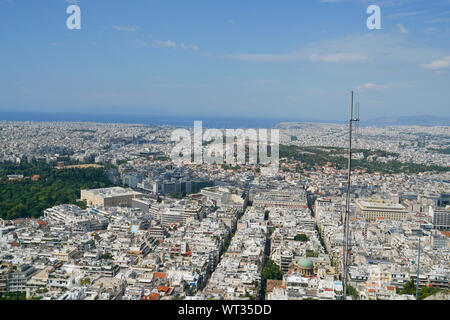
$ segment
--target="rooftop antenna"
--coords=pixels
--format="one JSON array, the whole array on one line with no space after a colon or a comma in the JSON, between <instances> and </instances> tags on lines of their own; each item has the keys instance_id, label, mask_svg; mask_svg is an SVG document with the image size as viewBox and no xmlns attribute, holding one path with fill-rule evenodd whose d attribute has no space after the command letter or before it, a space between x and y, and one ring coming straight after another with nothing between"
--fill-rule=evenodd
<instances>
[{"instance_id":1,"label":"rooftop antenna","mask_svg":"<svg viewBox=\"0 0 450 320\"><path fill-rule=\"evenodd\" d=\"M350 232L349 228L350 212L350 200L351 178L351 170L352 148L352 139L353 123L359 123L359 102L357 105L356 112L354 112L353 105L354 96L354 92L352 90L351 92L350 118L349 121L349 138L348 161L348 179L346 200L346 204L344 220L344 240L343 263L343 300L346 300L348 281L349 252L349 242Z\"/></svg>"},{"instance_id":2,"label":"rooftop antenna","mask_svg":"<svg viewBox=\"0 0 450 320\"><path fill-rule=\"evenodd\" d=\"M358 119L355 124L355 140L358 141L359 136L360 122L359 123L360 116L359 118L360 103L358 102L356 102L356 106L355 119Z\"/></svg>"}]
</instances>

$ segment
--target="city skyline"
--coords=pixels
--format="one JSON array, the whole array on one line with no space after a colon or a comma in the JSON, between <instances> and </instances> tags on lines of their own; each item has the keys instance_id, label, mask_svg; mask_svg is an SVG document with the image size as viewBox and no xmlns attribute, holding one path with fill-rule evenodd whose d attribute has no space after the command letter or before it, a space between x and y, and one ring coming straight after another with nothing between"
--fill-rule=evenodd
<instances>
[{"instance_id":1,"label":"city skyline","mask_svg":"<svg viewBox=\"0 0 450 320\"><path fill-rule=\"evenodd\" d=\"M242 164L238 159L241 143L237 140L236 163L209 162L205 157L215 144L195 142L196 133L193 129L194 149L183 153L194 152L194 161L175 161L173 154L178 145L172 127L79 122L0 121L0 262L0 300L172 300L171 306L164 306L166 312L180 312L201 302L211 309L211 300L220 300L226 308L234 300L250 300L257 305L273 306L274 300L285 300L294 308L300 300L412 300L449 300L450 270L450 216L449 127L429 126L361 127L353 142L351 188L348 188L347 168L348 124L279 124L279 148L271 148L271 153L279 153L279 170L268 170L272 165L252 162L249 142L249 160ZM343 268L343 209L346 199L350 199L348 227L351 233L348 269ZM197 161L195 144L203 149L203 161ZM418 270L418 242L421 246L420 270ZM206 130L203 141L214 134ZM340 281L348 273L348 282ZM181 302L186 309L179 309Z\"/></svg>"}]
</instances>

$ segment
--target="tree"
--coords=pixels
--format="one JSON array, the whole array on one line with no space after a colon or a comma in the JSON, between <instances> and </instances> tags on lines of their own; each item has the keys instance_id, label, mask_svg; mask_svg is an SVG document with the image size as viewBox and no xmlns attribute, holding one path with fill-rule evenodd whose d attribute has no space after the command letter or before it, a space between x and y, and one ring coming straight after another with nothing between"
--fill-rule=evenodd
<instances>
[{"instance_id":1,"label":"tree","mask_svg":"<svg viewBox=\"0 0 450 320\"><path fill-rule=\"evenodd\" d=\"M421 288L418 292L418 300L422 300L429 296L433 295L441 291L439 288L437 288L425 286ZM401 290L399 290L399 294L403 295L404 294L412 295L415 296L416 294L416 285L413 280L411 280L406 283L405 284Z\"/></svg>"},{"instance_id":2,"label":"tree","mask_svg":"<svg viewBox=\"0 0 450 320\"><path fill-rule=\"evenodd\" d=\"M418 293L418 299L421 300L422 300L441 291L439 288L430 287L426 286L421 288Z\"/></svg>"},{"instance_id":3,"label":"tree","mask_svg":"<svg viewBox=\"0 0 450 320\"><path fill-rule=\"evenodd\" d=\"M348 285L347 288L347 296L352 296L353 301L354 300L358 300L359 299L359 295L357 289L352 286Z\"/></svg>"},{"instance_id":4,"label":"tree","mask_svg":"<svg viewBox=\"0 0 450 320\"><path fill-rule=\"evenodd\" d=\"M280 268L273 260L269 259L263 271L263 276L267 281L267 279L278 280L282 280L283 274L282 270Z\"/></svg>"},{"instance_id":5,"label":"tree","mask_svg":"<svg viewBox=\"0 0 450 320\"><path fill-rule=\"evenodd\" d=\"M108 253L103 254L101 258L105 260L111 260L113 259L113 255L112 257L111 253L107 252Z\"/></svg>"},{"instance_id":6,"label":"tree","mask_svg":"<svg viewBox=\"0 0 450 320\"><path fill-rule=\"evenodd\" d=\"M318 257L319 253L312 250L307 249L306 252L306 257Z\"/></svg>"},{"instance_id":7,"label":"tree","mask_svg":"<svg viewBox=\"0 0 450 320\"><path fill-rule=\"evenodd\" d=\"M300 241L304 242L309 241L309 237L308 239L307 235L303 234L297 234L294 238L295 241Z\"/></svg>"},{"instance_id":8,"label":"tree","mask_svg":"<svg viewBox=\"0 0 450 320\"><path fill-rule=\"evenodd\" d=\"M3 164L0 167L0 177L2 180L0 183L0 217L8 219L23 218L29 217L36 218L41 216L46 208L61 204L76 204L83 208L86 205L78 202L80 189L100 188L112 186L113 185L108 178L104 168L80 168L58 169L44 162L35 162L33 163L9 164ZM40 176L39 180L33 181L29 178L18 181L8 181L4 178L10 174L21 174L26 177L30 177L36 174Z\"/></svg>"},{"instance_id":9,"label":"tree","mask_svg":"<svg viewBox=\"0 0 450 320\"><path fill-rule=\"evenodd\" d=\"M415 295L416 289L416 287L413 280L409 280L411 281L406 282L403 287L400 291L401 296L402 295L404 294Z\"/></svg>"},{"instance_id":10,"label":"tree","mask_svg":"<svg viewBox=\"0 0 450 320\"><path fill-rule=\"evenodd\" d=\"M84 279L80 280L80 285L83 286L87 286L91 284L91 282L89 278L82 278Z\"/></svg>"},{"instance_id":11,"label":"tree","mask_svg":"<svg viewBox=\"0 0 450 320\"><path fill-rule=\"evenodd\" d=\"M272 235L276 228L277 227L271 226L269 228L268 226L268 231L269 235Z\"/></svg>"}]
</instances>

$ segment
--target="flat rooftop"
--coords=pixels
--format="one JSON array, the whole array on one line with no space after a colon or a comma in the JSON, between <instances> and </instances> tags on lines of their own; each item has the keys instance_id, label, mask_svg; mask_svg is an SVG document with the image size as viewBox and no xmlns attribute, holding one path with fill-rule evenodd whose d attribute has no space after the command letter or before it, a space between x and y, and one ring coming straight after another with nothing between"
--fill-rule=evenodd
<instances>
[{"instance_id":1,"label":"flat rooftop","mask_svg":"<svg viewBox=\"0 0 450 320\"><path fill-rule=\"evenodd\" d=\"M361 208L366 209L381 209L400 210L405 210L405 208L402 204L388 202L378 201L363 200L360 200L356 201L357 206L358 204Z\"/></svg>"},{"instance_id":2,"label":"flat rooftop","mask_svg":"<svg viewBox=\"0 0 450 320\"><path fill-rule=\"evenodd\" d=\"M81 191L85 192L89 192L94 194L98 196L104 197L104 198L117 196L136 195L141 193L134 191L135 190L119 187L111 187L109 188L92 189L84 190Z\"/></svg>"}]
</instances>

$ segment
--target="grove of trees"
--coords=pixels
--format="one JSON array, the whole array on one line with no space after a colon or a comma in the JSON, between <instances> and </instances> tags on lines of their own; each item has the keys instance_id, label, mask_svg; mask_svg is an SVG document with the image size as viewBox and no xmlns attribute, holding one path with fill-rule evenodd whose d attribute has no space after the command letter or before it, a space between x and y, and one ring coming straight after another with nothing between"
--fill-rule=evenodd
<instances>
[{"instance_id":1,"label":"grove of trees","mask_svg":"<svg viewBox=\"0 0 450 320\"><path fill-rule=\"evenodd\" d=\"M280 153L280 158L285 158L302 162L302 166L297 165L296 172L302 172L305 170L309 170L315 166L323 166L329 163L335 168L339 170L347 169L348 161L346 157L347 150L343 148L323 147L307 147L280 145L279 151ZM379 172L384 173L416 173L432 171L437 172L445 172L450 171L450 167L446 167L435 165L425 165L413 163L404 163L397 160L389 161L385 163L376 161L368 161L367 157L373 155L381 157L391 156L395 157L399 154L378 150L375 151L363 149L355 149L354 153L364 153L364 159L356 160L355 158L352 162L353 169L366 170L367 173Z\"/></svg>"},{"instance_id":2,"label":"grove of trees","mask_svg":"<svg viewBox=\"0 0 450 320\"><path fill-rule=\"evenodd\" d=\"M61 204L76 204L83 207L84 203L76 201L80 196L80 190L90 188L100 188L112 186L105 172L105 168L85 168L57 169L45 162L31 162L33 163L11 164L2 164L0 167L0 217L4 219L27 218L35 218L41 216L46 208ZM6 175L19 174L24 175L24 179L15 181L9 181ZM35 175L39 175L39 179L36 182L29 178Z\"/></svg>"},{"instance_id":3,"label":"grove of trees","mask_svg":"<svg viewBox=\"0 0 450 320\"><path fill-rule=\"evenodd\" d=\"M418 290L418 300L422 300L429 296L433 295L441 291L441 289L433 287L424 286ZM415 296L416 294L416 286L413 280L409 280L411 281L406 282L403 287L399 290L398 291L399 294L407 294Z\"/></svg>"}]
</instances>

